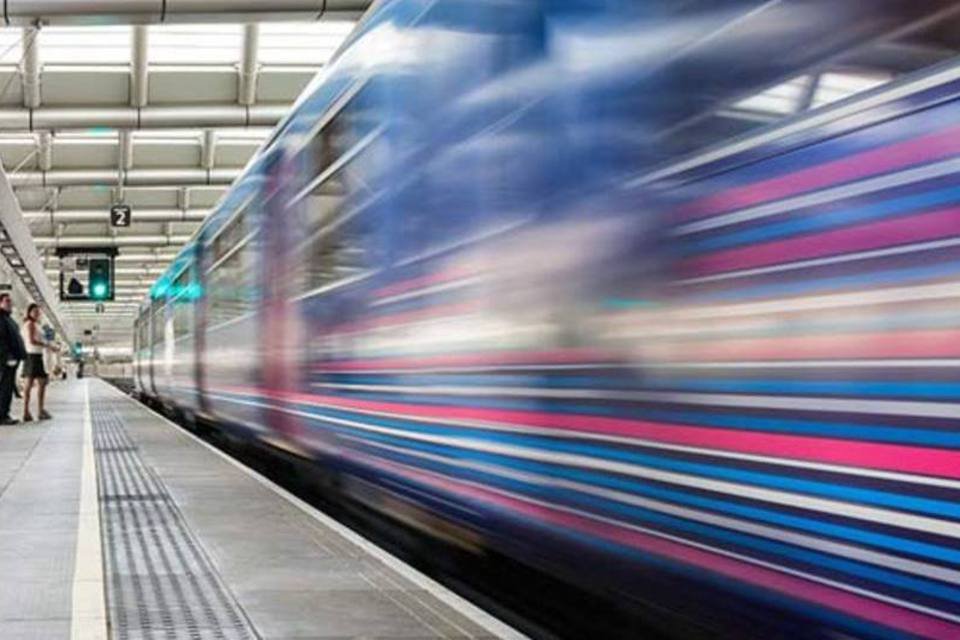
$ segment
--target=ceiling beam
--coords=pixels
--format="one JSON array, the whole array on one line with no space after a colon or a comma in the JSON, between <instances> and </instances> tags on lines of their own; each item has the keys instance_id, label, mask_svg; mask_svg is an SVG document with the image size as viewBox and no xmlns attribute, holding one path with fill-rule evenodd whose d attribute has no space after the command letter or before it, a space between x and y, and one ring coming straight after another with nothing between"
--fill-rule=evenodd
<instances>
[{"instance_id":1,"label":"ceiling beam","mask_svg":"<svg viewBox=\"0 0 960 640\"><path fill-rule=\"evenodd\" d=\"M256 101L259 67L259 24L253 23L244 25L244 40L238 76L238 102L243 105L253 105Z\"/></svg>"},{"instance_id":2,"label":"ceiling beam","mask_svg":"<svg viewBox=\"0 0 960 640\"><path fill-rule=\"evenodd\" d=\"M139 271L130 274L129 270L115 269L114 276L114 282L133 285L151 286L159 275L163 274L163 270L159 268L151 272ZM59 282L60 270L47 270L47 275L56 285Z\"/></svg>"},{"instance_id":3,"label":"ceiling beam","mask_svg":"<svg viewBox=\"0 0 960 640\"><path fill-rule=\"evenodd\" d=\"M146 25L135 25L133 29L131 45L130 105L134 107L145 107L148 101L149 91L149 74L148 59L149 31Z\"/></svg>"},{"instance_id":4,"label":"ceiling beam","mask_svg":"<svg viewBox=\"0 0 960 640\"><path fill-rule=\"evenodd\" d=\"M210 22L297 21L324 19L357 19L369 6L372 0L122 0L5 0L3 4L3 18L7 25L25 26L37 23L50 24L146 24L170 22Z\"/></svg>"},{"instance_id":5,"label":"ceiling beam","mask_svg":"<svg viewBox=\"0 0 960 640\"><path fill-rule=\"evenodd\" d=\"M48 171L52 168L53 162L53 145L52 134L49 132L42 132L38 137L38 168L44 171Z\"/></svg>"},{"instance_id":6,"label":"ceiling beam","mask_svg":"<svg viewBox=\"0 0 960 640\"><path fill-rule=\"evenodd\" d=\"M216 131L207 129L204 133L202 144L201 164L202 168L209 170L213 170L215 165L217 141Z\"/></svg>"},{"instance_id":7,"label":"ceiling beam","mask_svg":"<svg viewBox=\"0 0 960 640\"><path fill-rule=\"evenodd\" d=\"M24 107L33 109L40 106L41 98L39 49L39 29L35 26L29 26L22 29L22 63L21 76Z\"/></svg>"},{"instance_id":8,"label":"ceiling beam","mask_svg":"<svg viewBox=\"0 0 960 640\"><path fill-rule=\"evenodd\" d=\"M24 219L31 224L36 224L47 222L55 224L62 223L109 223L110 219L109 209L66 209L51 211L32 210L23 212ZM155 223L178 222L203 222L210 213L210 209L200 208L184 210L177 209L143 208L134 207L132 217L133 224L144 222Z\"/></svg>"},{"instance_id":9,"label":"ceiling beam","mask_svg":"<svg viewBox=\"0 0 960 640\"><path fill-rule=\"evenodd\" d=\"M126 264L130 263L141 264L157 264L165 266L175 259L177 252L173 251L160 251L157 249L144 248L146 252L131 252L127 250L123 250L116 256L114 260L116 264Z\"/></svg>"},{"instance_id":10,"label":"ceiling beam","mask_svg":"<svg viewBox=\"0 0 960 640\"><path fill-rule=\"evenodd\" d=\"M236 104L201 105L150 105L142 107L126 106L74 106L70 107L0 108L0 131L13 132L102 128L138 130L164 128L222 128L273 127L286 115L290 108L288 103L278 104L240 105Z\"/></svg>"},{"instance_id":11,"label":"ceiling beam","mask_svg":"<svg viewBox=\"0 0 960 640\"><path fill-rule=\"evenodd\" d=\"M104 168L90 168L86 169L63 169L23 171L9 176L12 187L95 186L115 187L119 185L128 186L161 186L175 188L185 185L229 185L241 174L241 168L224 168L209 170L201 168L161 169L132 169L128 171Z\"/></svg>"},{"instance_id":12,"label":"ceiling beam","mask_svg":"<svg viewBox=\"0 0 960 640\"><path fill-rule=\"evenodd\" d=\"M187 242L191 236L185 235L132 235L130 236L35 236L34 240L38 248L49 248L116 247L149 247L180 246Z\"/></svg>"},{"instance_id":13,"label":"ceiling beam","mask_svg":"<svg viewBox=\"0 0 960 640\"><path fill-rule=\"evenodd\" d=\"M118 148L118 168L122 171L128 171L133 168L133 159L134 141L132 132L128 130L121 130L119 133Z\"/></svg>"}]
</instances>

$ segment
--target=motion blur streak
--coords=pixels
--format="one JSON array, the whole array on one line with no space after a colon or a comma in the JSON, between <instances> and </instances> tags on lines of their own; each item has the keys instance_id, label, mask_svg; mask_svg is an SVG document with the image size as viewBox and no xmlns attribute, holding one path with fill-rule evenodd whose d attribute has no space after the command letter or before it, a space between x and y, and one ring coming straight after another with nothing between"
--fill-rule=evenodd
<instances>
[{"instance_id":1,"label":"motion blur streak","mask_svg":"<svg viewBox=\"0 0 960 640\"><path fill-rule=\"evenodd\" d=\"M376 4L155 286L135 325L136 380L140 393L178 411L302 457L345 498L403 520L428 535L496 552L651 618L677 638L960 638L960 64L953 58L907 64L943 50L960 10L953 2L839 1L389 0ZM850 80L851 68L868 67L879 52L897 68ZM839 96L836 77L861 88Z\"/></svg>"}]
</instances>

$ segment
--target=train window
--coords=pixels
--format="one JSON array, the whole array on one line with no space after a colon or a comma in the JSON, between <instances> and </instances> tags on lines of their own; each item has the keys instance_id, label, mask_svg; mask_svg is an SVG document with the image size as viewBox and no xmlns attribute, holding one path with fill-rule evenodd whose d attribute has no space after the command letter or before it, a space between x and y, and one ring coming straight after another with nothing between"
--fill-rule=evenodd
<instances>
[{"instance_id":1,"label":"train window","mask_svg":"<svg viewBox=\"0 0 960 640\"><path fill-rule=\"evenodd\" d=\"M193 318L193 305L188 292L192 278L192 266L183 270L176 280L173 289L178 296L173 305L173 326L175 339L191 334Z\"/></svg>"},{"instance_id":2,"label":"train window","mask_svg":"<svg viewBox=\"0 0 960 640\"><path fill-rule=\"evenodd\" d=\"M313 181L331 168L357 141L356 135L357 129L355 120L361 103L360 96L351 92L345 98L339 110L308 143L303 152L303 160L308 169L309 180Z\"/></svg>"},{"instance_id":3,"label":"train window","mask_svg":"<svg viewBox=\"0 0 960 640\"><path fill-rule=\"evenodd\" d=\"M149 329L150 325L148 316L145 312L141 317L138 327L139 334L138 349L142 351L148 349L149 345Z\"/></svg>"},{"instance_id":4,"label":"train window","mask_svg":"<svg viewBox=\"0 0 960 640\"><path fill-rule=\"evenodd\" d=\"M342 219L338 217L339 211L329 211L330 221L319 230L309 241L306 253L307 262L306 289L311 291L330 286L338 282L358 275L369 267L369 234L367 218L361 214Z\"/></svg>"},{"instance_id":5,"label":"train window","mask_svg":"<svg viewBox=\"0 0 960 640\"><path fill-rule=\"evenodd\" d=\"M209 299L209 321L212 326L231 320L252 310L255 285L252 260L253 239L247 239L215 265L209 275L208 285Z\"/></svg>"},{"instance_id":6,"label":"train window","mask_svg":"<svg viewBox=\"0 0 960 640\"><path fill-rule=\"evenodd\" d=\"M228 253L242 241L246 234L246 213L240 210L226 225L217 236L214 240L212 253L214 262L218 260Z\"/></svg>"},{"instance_id":7,"label":"train window","mask_svg":"<svg viewBox=\"0 0 960 640\"><path fill-rule=\"evenodd\" d=\"M164 322L163 298L153 301L151 312L152 320L151 324L152 330L150 344L154 346L158 345L163 342L164 336L163 328Z\"/></svg>"}]
</instances>

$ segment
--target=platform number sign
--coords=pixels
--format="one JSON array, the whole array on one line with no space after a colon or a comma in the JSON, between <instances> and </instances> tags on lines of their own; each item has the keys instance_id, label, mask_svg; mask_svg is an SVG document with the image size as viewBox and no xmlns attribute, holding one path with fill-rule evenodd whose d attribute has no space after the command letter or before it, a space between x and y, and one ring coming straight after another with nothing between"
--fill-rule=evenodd
<instances>
[{"instance_id":1,"label":"platform number sign","mask_svg":"<svg viewBox=\"0 0 960 640\"><path fill-rule=\"evenodd\" d=\"M115 205L111 207L110 216L111 226L116 227L129 227L131 224L132 211L130 205Z\"/></svg>"}]
</instances>

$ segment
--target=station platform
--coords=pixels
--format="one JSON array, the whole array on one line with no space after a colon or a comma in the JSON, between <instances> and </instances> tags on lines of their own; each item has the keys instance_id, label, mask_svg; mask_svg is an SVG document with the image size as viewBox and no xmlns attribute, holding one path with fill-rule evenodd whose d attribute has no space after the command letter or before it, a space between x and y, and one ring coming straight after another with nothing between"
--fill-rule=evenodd
<instances>
[{"instance_id":1,"label":"station platform","mask_svg":"<svg viewBox=\"0 0 960 640\"><path fill-rule=\"evenodd\" d=\"M48 404L54 420L0 428L0 639L113 639L474 638L518 638L522 635L247 468L97 379L53 383Z\"/></svg>"}]
</instances>

